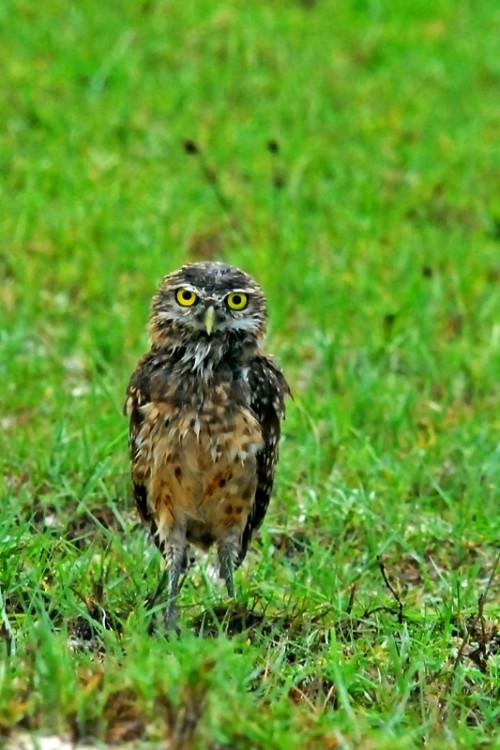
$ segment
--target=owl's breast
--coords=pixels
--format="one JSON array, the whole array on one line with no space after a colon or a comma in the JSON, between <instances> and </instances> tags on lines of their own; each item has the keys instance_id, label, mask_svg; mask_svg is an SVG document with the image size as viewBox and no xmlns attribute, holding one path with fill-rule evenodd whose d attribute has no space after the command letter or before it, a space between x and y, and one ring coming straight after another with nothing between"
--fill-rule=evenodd
<instances>
[{"instance_id":1,"label":"owl's breast","mask_svg":"<svg viewBox=\"0 0 500 750\"><path fill-rule=\"evenodd\" d=\"M217 404L208 405L196 410L187 406L180 409L171 405L167 402L146 404L141 409L143 416L142 430L139 436L140 448L147 453L154 471L164 464L172 464L177 456L181 457L183 464L191 467L192 471L202 472L222 460L229 463L245 463L249 457L254 456L263 445L263 439L260 426L249 407L233 405L225 407Z\"/></svg>"},{"instance_id":2,"label":"owl's breast","mask_svg":"<svg viewBox=\"0 0 500 750\"><path fill-rule=\"evenodd\" d=\"M210 390L203 386L181 402L178 397L144 404L141 408L143 419L138 448L141 455L138 463L149 466L149 501L156 516L162 515L161 508L168 505L177 517L181 510L187 517L201 523L204 529L229 522L235 513L240 514L242 524L246 519L255 495L256 479L256 455L263 445L263 437L259 423L243 397L235 398L233 383L219 382Z\"/></svg>"}]
</instances>

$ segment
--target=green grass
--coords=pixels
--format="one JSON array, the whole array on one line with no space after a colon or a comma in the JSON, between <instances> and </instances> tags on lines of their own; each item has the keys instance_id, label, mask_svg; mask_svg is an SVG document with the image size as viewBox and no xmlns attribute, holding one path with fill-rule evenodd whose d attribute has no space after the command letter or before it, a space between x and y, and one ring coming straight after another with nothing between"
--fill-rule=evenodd
<instances>
[{"instance_id":1,"label":"green grass","mask_svg":"<svg viewBox=\"0 0 500 750\"><path fill-rule=\"evenodd\" d=\"M252 2L80 2L5 0L0 9L0 166L1 172L0 283L0 583L17 650L11 658L0 641L0 736L60 734L80 741L219 750L322 748L498 748L500 649L499 494L500 267L498 7L490 0ZM184 261L211 257L237 264L256 276L267 292L271 316L268 349L276 354L292 386L275 495L266 523L237 579L238 602L229 603L199 565L182 588L182 638L177 641L149 632L144 603L157 584L163 565L137 522L129 485L125 422L121 410L129 374L145 347L149 299L161 277ZM199 145L201 157L182 148L186 138Z\"/></svg>"}]
</instances>

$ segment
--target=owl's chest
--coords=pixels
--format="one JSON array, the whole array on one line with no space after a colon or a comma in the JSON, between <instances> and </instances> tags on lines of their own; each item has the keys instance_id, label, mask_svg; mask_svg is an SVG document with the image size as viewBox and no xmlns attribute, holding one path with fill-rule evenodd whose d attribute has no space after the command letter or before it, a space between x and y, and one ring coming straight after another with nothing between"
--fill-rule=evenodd
<instances>
[{"instance_id":1,"label":"owl's chest","mask_svg":"<svg viewBox=\"0 0 500 750\"><path fill-rule=\"evenodd\" d=\"M178 458L187 470L188 466L193 471L204 471L221 461L245 463L248 457L254 455L262 445L262 435L260 426L250 408L243 403L233 403L220 392L211 399L194 398L189 402L182 403L166 401L148 403L142 409L144 415L141 440L154 466L174 463Z\"/></svg>"},{"instance_id":2,"label":"owl's chest","mask_svg":"<svg viewBox=\"0 0 500 750\"><path fill-rule=\"evenodd\" d=\"M188 408L174 411L170 418L165 419L163 425L159 425L156 451L161 456L164 452L167 464L173 460L171 453L180 455L185 465L192 464L193 470L205 470L220 461L244 463L249 455L254 455L262 443L262 433L259 425L249 408L242 406L238 407L208 406L202 409L194 410ZM165 452L160 444L164 442Z\"/></svg>"},{"instance_id":3,"label":"owl's chest","mask_svg":"<svg viewBox=\"0 0 500 750\"><path fill-rule=\"evenodd\" d=\"M140 439L141 458L149 467L150 497L153 504L162 504L170 498L177 511L182 510L189 517L206 521L214 517L218 509L226 506L238 498L243 498L248 509L253 500L256 481L256 455L263 445L261 429L243 394L235 393L232 382L217 382L211 390L201 386L180 398L178 392L174 397L148 403L142 407L144 419Z\"/></svg>"}]
</instances>

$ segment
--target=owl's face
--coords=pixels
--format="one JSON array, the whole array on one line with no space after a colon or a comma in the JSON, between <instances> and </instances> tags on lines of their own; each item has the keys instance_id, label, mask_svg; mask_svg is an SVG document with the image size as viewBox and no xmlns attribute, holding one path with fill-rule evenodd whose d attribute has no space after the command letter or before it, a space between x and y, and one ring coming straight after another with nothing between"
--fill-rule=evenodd
<instances>
[{"instance_id":1,"label":"owl's face","mask_svg":"<svg viewBox=\"0 0 500 750\"><path fill-rule=\"evenodd\" d=\"M266 317L265 299L261 289L251 277L237 268L218 262L203 262L184 266L180 269L164 278L157 293L153 298L150 331L152 343L160 346L172 342L172 335L182 339L197 337L212 339L224 337L233 332L242 332L261 339L265 331Z\"/></svg>"}]
</instances>

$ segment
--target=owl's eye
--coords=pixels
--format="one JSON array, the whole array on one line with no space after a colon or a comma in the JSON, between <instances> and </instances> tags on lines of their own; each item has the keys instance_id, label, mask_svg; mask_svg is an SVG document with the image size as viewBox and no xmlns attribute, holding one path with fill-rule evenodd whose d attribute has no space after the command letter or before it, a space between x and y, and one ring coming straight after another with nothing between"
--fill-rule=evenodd
<instances>
[{"instance_id":1,"label":"owl's eye","mask_svg":"<svg viewBox=\"0 0 500 750\"><path fill-rule=\"evenodd\" d=\"M192 306L196 302L197 298L196 293L190 290L183 288L179 288L176 293L176 299L178 303L182 306L187 307Z\"/></svg>"},{"instance_id":2,"label":"owl's eye","mask_svg":"<svg viewBox=\"0 0 500 750\"><path fill-rule=\"evenodd\" d=\"M226 299L227 304L230 309L235 310L242 310L246 307L248 303L248 299L247 295L241 292L236 292L228 295Z\"/></svg>"}]
</instances>

